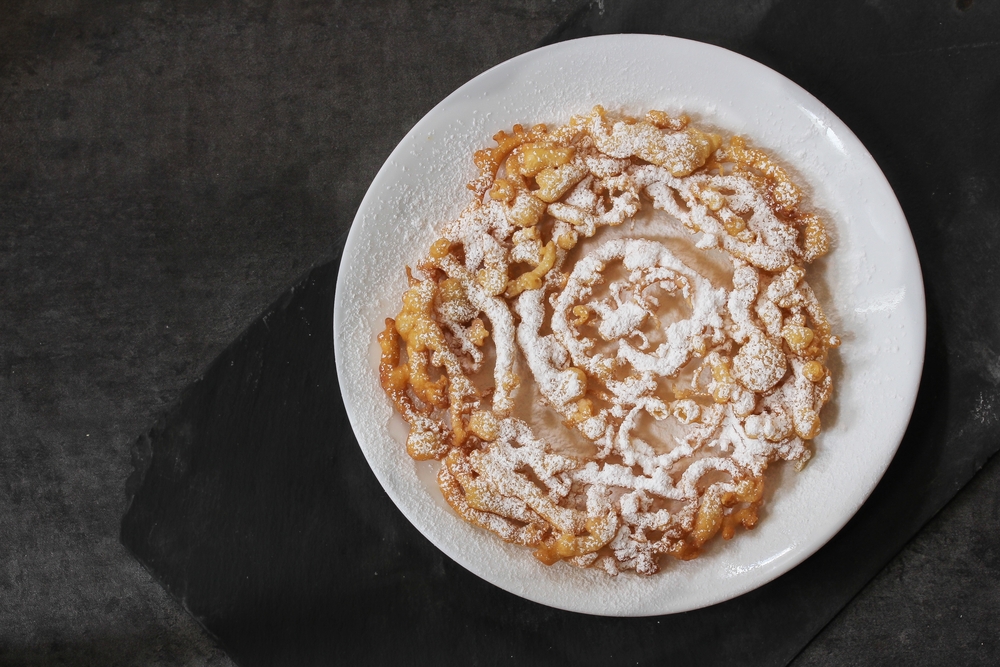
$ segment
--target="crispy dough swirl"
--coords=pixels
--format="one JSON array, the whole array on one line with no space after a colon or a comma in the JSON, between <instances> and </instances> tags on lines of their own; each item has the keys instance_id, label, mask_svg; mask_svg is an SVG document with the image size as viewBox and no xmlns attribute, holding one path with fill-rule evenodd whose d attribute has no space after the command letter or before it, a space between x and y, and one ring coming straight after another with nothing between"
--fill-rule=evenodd
<instances>
[{"instance_id":1,"label":"crispy dough swirl","mask_svg":"<svg viewBox=\"0 0 1000 667\"><path fill-rule=\"evenodd\" d=\"M466 520L511 542L533 548L538 560L654 574L662 555L693 559L711 537L756 525L768 464L784 459L804 464L811 454L806 443L820 432L819 412L833 392L826 354L840 343L806 279L804 266L830 249L823 221L801 207L802 193L782 167L738 136L725 140L657 110L640 119L614 116L599 107L552 131L541 125L496 134L496 146L474 153L480 174L469 186L474 199L457 220L448 223L409 279L401 311L379 335L381 385L411 429L405 446L413 459L440 459L439 487L451 506ZM716 253L729 265L732 285L693 267L676 245L644 236L642 209L651 206L665 213L701 253ZM543 435L531 418L539 409L557 415L567 436ZM523 410L517 399L536 395L543 407ZM629 222L628 235L610 230Z\"/></svg>"}]
</instances>

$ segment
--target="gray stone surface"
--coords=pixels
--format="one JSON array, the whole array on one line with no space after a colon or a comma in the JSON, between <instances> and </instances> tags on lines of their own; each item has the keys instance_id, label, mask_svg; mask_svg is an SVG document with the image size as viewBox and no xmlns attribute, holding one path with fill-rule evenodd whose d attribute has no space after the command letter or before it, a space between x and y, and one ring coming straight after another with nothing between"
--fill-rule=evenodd
<instances>
[{"instance_id":1,"label":"gray stone surface","mask_svg":"<svg viewBox=\"0 0 1000 667\"><path fill-rule=\"evenodd\" d=\"M995 456L981 471L795 659L791 667L816 667L857 665L968 666L990 666L1000 664L1000 542L996 533L1000 522L1000 457Z\"/></svg>"},{"instance_id":2,"label":"gray stone surface","mask_svg":"<svg viewBox=\"0 0 1000 667\"><path fill-rule=\"evenodd\" d=\"M306 7L291 3L143 3L25 2L0 1L0 300L0 663L133 665L231 664L189 616L143 571L118 542L131 444L228 343L308 267L329 258L338 229L347 229L370 180L399 139L437 101L480 71L533 47L576 6L576 0L333 3ZM185 159L186 151L208 156L197 164Z\"/></svg>"},{"instance_id":3,"label":"gray stone surface","mask_svg":"<svg viewBox=\"0 0 1000 667\"><path fill-rule=\"evenodd\" d=\"M379 166L408 128L449 91L490 66L531 48L577 6L577 0L333 2L323 6L282 2L113 2L0 0L0 248L0 664L231 665L200 628L121 547L117 539L131 444L242 329L306 269L327 259ZM997 662L1000 606L1000 461L995 459L792 664L799 665L988 665Z\"/></svg>"}]
</instances>

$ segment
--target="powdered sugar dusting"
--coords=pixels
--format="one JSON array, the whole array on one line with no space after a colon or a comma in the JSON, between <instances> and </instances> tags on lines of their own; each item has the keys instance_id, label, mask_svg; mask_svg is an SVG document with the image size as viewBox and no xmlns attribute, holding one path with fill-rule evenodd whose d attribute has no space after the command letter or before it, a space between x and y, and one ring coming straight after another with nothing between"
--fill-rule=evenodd
<instances>
[{"instance_id":1,"label":"powdered sugar dusting","mask_svg":"<svg viewBox=\"0 0 1000 667\"><path fill-rule=\"evenodd\" d=\"M563 44L537 52L484 75L446 101L415 128L381 171L359 212L342 267L337 296L336 335L338 370L355 430L374 472L406 515L439 546L465 566L512 592L552 605L594 613L630 615L676 611L724 599L770 579L810 554L859 507L889 461L912 405L923 341L922 290L904 219L877 168L847 129L816 101L765 68L715 48L667 38L619 36ZM818 209L838 213L838 248L825 267L825 286L835 328L846 333L836 420L824 426L823 453L770 500L770 517L756 531L675 571L665 572L653 581L618 579L612 586L601 573L567 568L545 568L523 559L521 548L487 538L457 518L425 487L416 467L397 446L384 446L391 436L391 408L382 397L374 372L379 354L370 334L405 287L403 276L384 268L414 262L440 220L454 219L460 211L464 185L475 173L466 156L492 131L527 119L554 122L590 108L596 102L631 112L650 107L689 111L697 121L745 133L774 152L814 187L809 196ZM858 313L856 309L902 286L904 297L887 321L882 310ZM846 152L839 150L801 109L805 109L834 129ZM888 237L905 252L880 253ZM642 498L635 496L624 503L641 513ZM621 80L621 70L644 73ZM571 380L563 384L568 396L574 392ZM773 423L754 426L761 429L781 427Z\"/></svg>"}]
</instances>

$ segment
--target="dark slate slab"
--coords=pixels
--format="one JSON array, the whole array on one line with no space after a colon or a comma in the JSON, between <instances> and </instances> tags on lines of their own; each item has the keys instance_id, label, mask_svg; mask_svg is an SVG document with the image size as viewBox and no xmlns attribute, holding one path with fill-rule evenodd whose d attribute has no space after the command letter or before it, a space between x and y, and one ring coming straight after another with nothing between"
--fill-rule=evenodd
<instances>
[{"instance_id":1,"label":"dark slate slab","mask_svg":"<svg viewBox=\"0 0 1000 667\"><path fill-rule=\"evenodd\" d=\"M916 411L898 454L873 496L838 536L801 566L761 589L718 606L674 616L639 619L590 617L549 609L498 590L455 565L412 528L383 493L359 451L344 412L335 375L331 323L337 262L315 268L250 327L185 394L177 407L136 443L131 505L122 522L122 541L242 665L373 664L623 664L785 665L962 486L1000 445L995 430L1000 393L1000 311L995 258L1000 240L1000 176L993 157L1000 149L1000 42L1000 11L994 4L839 1L744 3L701 0L694 2L604 2L581 10L549 40L609 32L657 32L708 41L746 54L792 78L821 99L857 133L886 173L909 219L923 267L928 299L928 351Z\"/></svg>"}]
</instances>

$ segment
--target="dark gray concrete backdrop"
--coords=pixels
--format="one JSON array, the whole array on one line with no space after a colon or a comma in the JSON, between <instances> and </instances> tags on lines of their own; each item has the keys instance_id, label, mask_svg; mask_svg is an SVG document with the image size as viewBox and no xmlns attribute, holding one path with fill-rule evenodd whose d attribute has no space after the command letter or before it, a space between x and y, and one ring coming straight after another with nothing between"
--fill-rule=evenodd
<instances>
[{"instance_id":1,"label":"dark gray concrete backdrop","mask_svg":"<svg viewBox=\"0 0 1000 667\"><path fill-rule=\"evenodd\" d=\"M480 71L533 47L576 8L577 0L360 2L296 3L26 1L0 0L0 389L0 664L225 665L232 663L121 547L117 540L131 445L245 326L306 269L330 257L377 168L410 126L441 98ZM920 665L993 664L1000 597L1000 464L995 459L796 660L797 665L871 664L880 661Z\"/></svg>"},{"instance_id":2,"label":"dark gray concrete backdrop","mask_svg":"<svg viewBox=\"0 0 1000 667\"><path fill-rule=\"evenodd\" d=\"M240 331L310 266L330 257L337 229L345 229L377 169L410 126L453 89L491 66L531 48L574 9L577 0L510 2L341 2L311 5L263 2L0 2L0 396L0 661L28 659L55 664L229 664L228 659L118 544L130 445Z\"/></svg>"}]
</instances>

